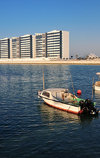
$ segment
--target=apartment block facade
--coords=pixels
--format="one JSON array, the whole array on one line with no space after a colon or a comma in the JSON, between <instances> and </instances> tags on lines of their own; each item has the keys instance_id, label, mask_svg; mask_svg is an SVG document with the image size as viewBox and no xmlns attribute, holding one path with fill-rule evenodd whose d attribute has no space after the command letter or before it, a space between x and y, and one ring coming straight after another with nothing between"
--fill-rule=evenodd
<instances>
[{"instance_id":1,"label":"apartment block facade","mask_svg":"<svg viewBox=\"0 0 100 158\"><path fill-rule=\"evenodd\" d=\"M42 57L46 57L46 34L44 33L40 33L38 34L39 33L35 34L34 39L35 43L34 41L34 49L35 47L33 54L34 52L34 56L37 58Z\"/></svg>"},{"instance_id":2,"label":"apartment block facade","mask_svg":"<svg viewBox=\"0 0 100 158\"><path fill-rule=\"evenodd\" d=\"M33 50L32 46L33 48L32 41L32 35L26 35L19 37L20 39L19 38L20 44L20 57L23 58L32 58L33 54Z\"/></svg>"},{"instance_id":3,"label":"apartment block facade","mask_svg":"<svg viewBox=\"0 0 100 158\"><path fill-rule=\"evenodd\" d=\"M35 50L36 57L43 57L50 58L54 59L52 58L63 59L68 59L69 57L69 32L65 31L59 31L56 30L42 34L36 34L35 37L36 42L35 45L36 49Z\"/></svg>"},{"instance_id":4,"label":"apartment block facade","mask_svg":"<svg viewBox=\"0 0 100 158\"><path fill-rule=\"evenodd\" d=\"M0 58L42 58L42 57L54 59L68 59L69 57L69 32L65 31L53 30L53 31L45 33L37 33L34 35L26 35L18 37L14 37L10 39L8 39L8 38L0 40Z\"/></svg>"},{"instance_id":5,"label":"apartment block facade","mask_svg":"<svg viewBox=\"0 0 100 158\"><path fill-rule=\"evenodd\" d=\"M20 58L20 40L19 39L21 38L17 37L13 37L10 42L12 43L10 43L11 47L10 51L11 53L11 58Z\"/></svg>"},{"instance_id":6,"label":"apartment block facade","mask_svg":"<svg viewBox=\"0 0 100 158\"><path fill-rule=\"evenodd\" d=\"M0 58L10 58L10 39L8 38L3 38L5 39L0 39Z\"/></svg>"}]
</instances>

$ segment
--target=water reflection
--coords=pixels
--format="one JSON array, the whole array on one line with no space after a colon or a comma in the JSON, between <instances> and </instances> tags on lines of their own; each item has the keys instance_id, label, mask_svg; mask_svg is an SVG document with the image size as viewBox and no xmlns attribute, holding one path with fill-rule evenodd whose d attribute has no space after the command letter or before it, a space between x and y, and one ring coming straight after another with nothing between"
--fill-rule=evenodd
<instances>
[{"instance_id":1,"label":"water reflection","mask_svg":"<svg viewBox=\"0 0 100 158\"><path fill-rule=\"evenodd\" d=\"M84 125L86 122L86 124L90 124L91 122L94 118L98 118L98 117L82 116L81 116L74 114L59 110L49 106L47 104L43 103L39 106L39 110L41 111L41 115L43 122L48 122L50 126L54 126L56 123L63 124L74 124L72 125L79 124Z\"/></svg>"},{"instance_id":2,"label":"water reflection","mask_svg":"<svg viewBox=\"0 0 100 158\"><path fill-rule=\"evenodd\" d=\"M53 87L57 88L59 87L66 88L64 87L71 89L72 89L71 77L69 71L70 73L70 66L65 66L65 67L61 65L54 65L51 67L47 65L46 67L43 67L45 82L45 88L49 88Z\"/></svg>"}]
</instances>

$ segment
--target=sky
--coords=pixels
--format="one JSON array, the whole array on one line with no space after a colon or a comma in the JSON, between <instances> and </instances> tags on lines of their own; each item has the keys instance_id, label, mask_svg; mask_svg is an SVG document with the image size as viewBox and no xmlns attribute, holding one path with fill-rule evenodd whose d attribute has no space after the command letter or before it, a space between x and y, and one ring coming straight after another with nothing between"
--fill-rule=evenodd
<instances>
[{"instance_id":1,"label":"sky","mask_svg":"<svg viewBox=\"0 0 100 158\"><path fill-rule=\"evenodd\" d=\"M100 57L100 0L0 0L0 39L8 37L9 38L14 37L18 37L27 34L43 33L48 32L54 30L60 30L69 31L70 51L70 56L75 56L77 55L83 57L91 53L95 54Z\"/></svg>"}]
</instances>

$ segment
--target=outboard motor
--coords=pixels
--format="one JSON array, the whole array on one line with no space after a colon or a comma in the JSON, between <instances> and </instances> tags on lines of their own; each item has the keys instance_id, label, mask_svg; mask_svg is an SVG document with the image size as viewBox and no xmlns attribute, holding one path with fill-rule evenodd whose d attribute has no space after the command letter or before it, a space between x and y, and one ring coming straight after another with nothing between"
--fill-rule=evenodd
<instances>
[{"instance_id":1,"label":"outboard motor","mask_svg":"<svg viewBox=\"0 0 100 158\"><path fill-rule=\"evenodd\" d=\"M81 110L82 109L84 114L89 114L94 115L98 113L98 112L94 106L94 103L89 99L84 100L86 101L82 100L80 101L79 104L81 106Z\"/></svg>"},{"instance_id":2,"label":"outboard motor","mask_svg":"<svg viewBox=\"0 0 100 158\"><path fill-rule=\"evenodd\" d=\"M85 104L84 100L80 100L79 105L81 106L81 110L84 108Z\"/></svg>"},{"instance_id":3,"label":"outboard motor","mask_svg":"<svg viewBox=\"0 0 100 158\"><path fill-rule=\"evenodd\" d=\"M90 99L86 99L85 102L85 106L89 109L90 113L91 111L96 112L96 109L94 108L94 104Z\"/></svg>"},{"instance_id":4,"label":"outboard motor","mask_svg":"<svg viewBox=\"0 0 100 158\"><path fill-rule=\"evenodd\" d=\"M85 114L89 113L87 112L89 111L87 106L86 105L85 101L83 100L82 99L79 103L79 104L81 108L82 111L83 109L83 113Z\"/></svg>"}]
</instances>

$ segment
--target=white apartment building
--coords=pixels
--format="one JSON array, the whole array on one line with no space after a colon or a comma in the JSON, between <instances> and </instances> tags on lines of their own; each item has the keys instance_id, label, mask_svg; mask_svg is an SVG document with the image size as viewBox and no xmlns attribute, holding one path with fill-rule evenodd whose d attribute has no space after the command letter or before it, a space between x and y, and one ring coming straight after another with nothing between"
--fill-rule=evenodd
<instances>
[{"instance_id":1,"label":"white apartment building","mask_svg":"<svg viewBox=\"0 0 100 158\"><path fill-rule=\"evenodd\" d=\"M69 32L65 31L54 30L50 32L47 32L46 35L46 57L49 58L68 59L69 57Z\"/></svg>"},{"instance_id":2,"label":"white apartment building","mask_svg":"<svg viewBox=\"0 0 100 158\"><path fill-rule=\"evenodd\" d=\"M11 48L10 46L11 49L10 50L11 58L20 58L20 42L19 37L13 37L10 41Z\"/></svg>"},{"instance_id":3,"label":"white apartment building","mask_svg":"<svg viewBox=\"0 0 100 158\"><path fill-rule=\"evenodd\" d=\"M43 33L36 33L34 37L34 42L35 40L34 45L34 49L33 53L34 51L34 56L35 58L42 57L46 57L46 36L45 35L47 34Z\"/></svg>"},{"instance_id":4,"label":"white apartment building","mask_svg":"<svg viewBox=\"0 0 100 158\"><path fill-rule=\"evenodd\" d=\"M69 32L66 31L55 30L45 33L37 33L33 36L28 34L23 36L18 37L14 37L10 39L9 38L1 39L0 42L0 58L39 58L44 57L54 59L68 59L69 57Z\"/></svg>"},{"instance_id":5,"label":"white apartment building","mask_svg":"<svg viewBox=\"0 0 100 158\"><path fill-rule=\"evenodd\" d=\"M20 57L23 58L32 58L33 54L33 46L32 37L33 39L32 35L23 35L25 36L21 36L19 37L20 45Z\"/></svg>"},{"instance_id":6,"label":"white apartment building","mask_svg":"<svg viewBox=\"0 0 100 158\"><path fill-rule=\"evenodd\" d=\"M0 39L0 58L10 58L10 39L8 38L3 38L5 39Z\"/></svg>"},{"instance_id":7,"label":"white apartment building","mask_svg":"<svg viewBox=\"0 0 100 158\"><path fill-rule=\"evenodd\" d=\"M61 59L68 59L69 57L69 32L65 31L53 30L53 31L45 33L35 34L35 41L34 45L35 49L34 48L35 57L43 57L50 58L54 59L52 58Z\"/></svg>"}]
</instances>

